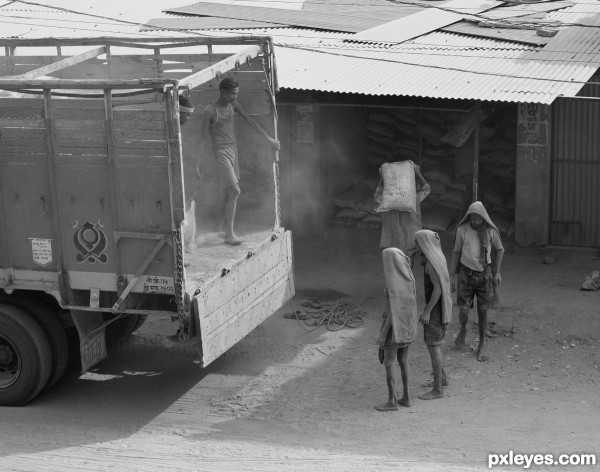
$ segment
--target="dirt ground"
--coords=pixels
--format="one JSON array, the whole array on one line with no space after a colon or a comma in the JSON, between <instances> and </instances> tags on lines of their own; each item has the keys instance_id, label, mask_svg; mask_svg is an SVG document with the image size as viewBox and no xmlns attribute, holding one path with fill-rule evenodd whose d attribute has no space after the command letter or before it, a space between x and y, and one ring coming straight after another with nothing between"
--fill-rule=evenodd
<instances>
[{"instance_id":1,"label":"dirt ground","mask_svg":"<svg viewBox=\"0 0 600 472\"><path fill-rule=\"evenodd\" d=\"M587 273L600 268L597 251L521 249L507 242L500 307L490 317L494 337L488 339L490 362L478 363L470 346L476 346L476 314L472 312L466 348L456 351L453 341L458 329L456 310L443 351L450 384L443 399L426 402L416 398L427 390L420 386L431 377L431 364L420 332L410 351L412 406L389 413L376 412L373 407L387 398L384 370L378 361L375 341L381 320L383 279L377 231L330 228L324 238L295 241L296 287L294 306L288 304L206 369L201 369L190 348L165 348L158 333L174 334L176 326L164 319L150 319L127 343L109 352L109 358L90 373L80 374L74 365L59 384L24 408L0 408L0 471L282 471L471 471L488 470L489 453L598 454L600 431L600 354L600 293L578 290ZM363 326L334 332L322 327L314 330L284 316L310 297L325 303L348 302L365 313ZM600 467L533 466L528 470L596 470ZM422 307L422 268L415 269ZM522 466L503 467L498 470L520 470ZM551 257L553 264L543 264L544 256Z\"/></svg>"}]
</instances>

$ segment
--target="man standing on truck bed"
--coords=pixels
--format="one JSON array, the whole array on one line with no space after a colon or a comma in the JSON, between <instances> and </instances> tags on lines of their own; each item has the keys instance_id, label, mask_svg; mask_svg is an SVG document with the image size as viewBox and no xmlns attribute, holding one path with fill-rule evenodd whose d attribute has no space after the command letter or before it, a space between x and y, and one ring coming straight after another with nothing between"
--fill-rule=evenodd
<instances>
[{"instance_id":1,"label":"man standing on truck bed","mask_svg":"<svg viewBox=\"0 0 600 472\"><path fill-rule=\"evenodd\" d=\"M275 150L280 148L279 141L271 137L256 121L246 114L237 100L239 89L239 83L230 78L224 78L219 84L219 97L216 102L207 106L205 110L205 115L202 126L202 148L207 144L209 134L211 139L217 164L219 178L224 191L224 199L219 216L217 231L221 231L224 222L225 232L224 239L226 244L233 245L239 245L243 242L234 232L234 220L237 202L241 192L239 185L239 172L238 153L234 125L234 115L236 111L256 132L267 140Z\"/></svg>"}]
</instances>

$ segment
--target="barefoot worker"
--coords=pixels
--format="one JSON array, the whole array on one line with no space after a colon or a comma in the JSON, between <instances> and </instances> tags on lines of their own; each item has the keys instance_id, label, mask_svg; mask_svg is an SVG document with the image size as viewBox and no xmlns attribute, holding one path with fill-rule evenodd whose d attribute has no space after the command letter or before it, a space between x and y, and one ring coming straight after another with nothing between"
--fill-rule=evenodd
<instances>
[{"instance_id":1,"label":"barefoot worker","mask_svg":"<svg viewBox=\"0 0 600 472\"><path fill-rule=\"evenodd\" d=\"M446 259L442 251L439 237L437 233L427 230L420 230L415 233L415 242L417 251L421 253L424 270L424 292L426 305L419 321L424 325L424 339L430 353L434 377L432 390L420 396L419 399L428 400L444 397L443 387L448 385L447 379L442 360L441 345L445 337L448 324L451 320L452 312L452 302L450 282Z\"/></svg>"},{"instance_id":2,"label":"barefoot worker","mask_svg":"<svg viewBox=\"0 0 600 472\"><path fill-rule=\"evenodd\" d=\"M418 314L417 310L415 281L410 265L410 260L401 250L394 248L387 248L382 251L384 274L386 282L384 319L377 342L380 348L379 352L380 362L384 363L388 390L388 401L374 407L379 411L393 411L398 410L398 405L410 406L408 383L409 370L408 361L408 348L416 336ZM397 399L396 392L396 374L395 367L396 357L400 365L403 388L403 395L401 399Z\"/></svg>"},{"instance_id":3,"label":"barefoot worker","mask_svg":"<svg viewBox=\"0 0 600 472\"><path fill-rule=\"evenodd\" d=\"M238 151L235 133L234 120L235 113L241 116L250 126L253 130L267 140L273 149L280 149L279 141L271 137L256 121L246 114L237 100L239 89L239 83L230 78L223 78L219 84L219 98L215 103L207 106L201 132L202 142L207 143L207 138L209 134L212 142L220 180L224 190L224 203L219 217L218 232L223 223L225 224L225 243L232 245L240 245L243 241L234 233L234 223L237 201L241 191L239 185L239 174ZM204 154L203 148L200 155Z\"/></svg>"},{"instance_id":4,"label":"barefoot worker","mask_svg":"<svg viewBox=\"0 0 600 472\"><path fill-rule=\"evenodd\" d=\"M458 224L455 237L452 262L450 269L450 274L457 274L458 283L452 282L452 291L457 290L457 303L459 310L460 331L456 338L455 345L460 348L465 344L469 309L472 305L474 297L477 296L477 303L479 338L479 345L477 355L478 361L484 361L488 359L484 352L487 323L487 311L493 298L495 287L500 285L502 279L500 273L504 251L499 232L491 220L483 204L477 201L471 204L466 214ZM496 248L496 258L492 265L491 249Z\"/></svg>"}]
</instances>

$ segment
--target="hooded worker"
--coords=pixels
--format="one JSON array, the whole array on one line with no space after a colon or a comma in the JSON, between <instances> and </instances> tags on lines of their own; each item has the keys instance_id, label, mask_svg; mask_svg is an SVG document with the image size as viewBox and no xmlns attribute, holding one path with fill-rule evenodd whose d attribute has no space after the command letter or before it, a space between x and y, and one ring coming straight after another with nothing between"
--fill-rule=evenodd
<instances>
[{"instance_id":1,"label":"hooded worker","mask_svg":"<svg viewBox=\"0 0 600 472\"><path fill-rule=\"evenodd\" d=\"M430 354L434 374L433 387L431 391L418 397L425 400L440 398L444 396L443 387L449 384L443 366L441 346L446 334L448 324L451 320L452 314L452 302L450 280L445 256L442 251L440 238L437 233L427 230L420 230L415 233L415 245L422 258L422 263L424 267L424 292L426 305L419 320L424 325L424 339Z\"/></svg>"},{"instance_id":2,"label":"hooded worker","mask_svg":"<svg viewBox=\"0 0 600 472\"><path fill-rule=\"evenodd\" d=\"M389 397L386 403L375 406L378 411L394 411L399 409L398 405L410 406L408 386L408 348L415 338L418 324L418 318L415 281L411 268L411 261L402 251L396 248L387 248L382 251L384 275L386 282L384 319L378 339L380 360L385 366ZM395 362L397 358L400 365L403 387L403 395L399 400L396 396Z\"/></svg>"},{"instance_id":3,"label":"hooded worker","mask_svg":"<svg viewBox=\"0 0 600 472\"><path fill-rule=\"evenodd\" d=\"M470 205L466 213L457 226L454 242L452 263L450 269L450 273L457 276L457 282L451 285L457 290L457 304L459 308L459 317L461 328L455 342L459 348L465 344L468 313L476 296L477 302L479 337L479 345L477 356L478 361L485 361L489 358L484 354L485 339L487 327L487 311L494 299L496 287L501 284L502 280L500 273L504 251L499 232L489 216L484 206L481 202L476 201ZM492 262L492 249L496 250L495 260Z\"/></svg>"}]
</instances>

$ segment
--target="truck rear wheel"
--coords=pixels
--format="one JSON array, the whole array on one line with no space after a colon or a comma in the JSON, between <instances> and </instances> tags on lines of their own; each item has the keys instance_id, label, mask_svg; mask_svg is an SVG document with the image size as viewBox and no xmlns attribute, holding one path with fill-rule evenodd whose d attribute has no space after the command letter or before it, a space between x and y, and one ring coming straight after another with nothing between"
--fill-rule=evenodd
<instances>
[{"instance_id":1,"label":"truck rear wheel","mask_svg":"<svg viewBox=\"0 0 600 472\"><path fill-rule=\"evenodd\" d=\"M112 346L122 342L134 332L141 327L147 318L147 315L123 315L123 316L107 325L105 332L106 342L107 346ZM108 313L104 313L103 316L105 322L115 318L120 315L115 315Z\"/></svg>"},{"instance_id":2,"label":"truck rear wheel","mask_svg":"<svg viewBox=\"0 0 600 472\"><path fill-rule=\"evenodd\" d=\"M22 309L5 304L0 304L0 405L9 406L19 406L25 404L39 394L46 385L50 376L52 366L50 345L43 330L37 322Z\"/></svg>"},{"instance_id":3,"label":"truck rear wheel","mask_svg":"<svg viewBox=\"0 0 600 472\"><path fill-rule=\"evenodd\" d=\"M61 378L65 371L68 363L69 351L68 341L65 329L51 307L45 305L38 301L26 300L18 297L13 299L5 299L4 303L10 304L27 312L40 326L43 330L49 342L51 352L52 366L49 380L45 388L47 389L51 387Z\"/></svg>"}]
</instances>

